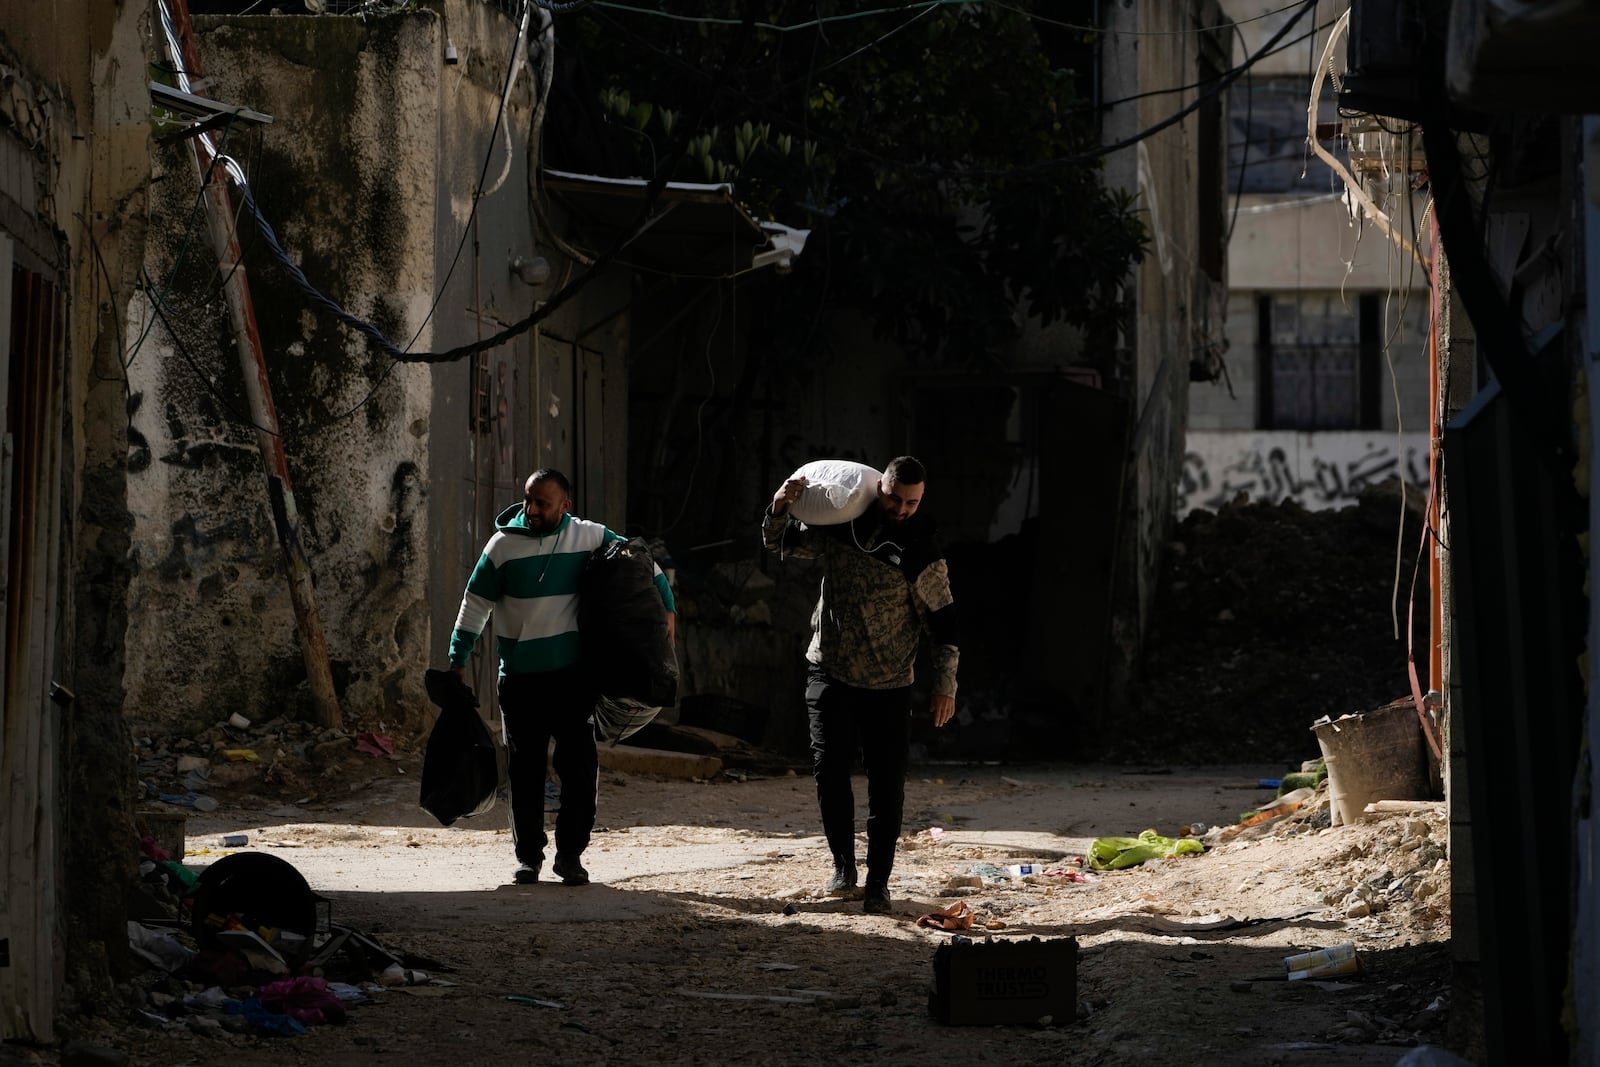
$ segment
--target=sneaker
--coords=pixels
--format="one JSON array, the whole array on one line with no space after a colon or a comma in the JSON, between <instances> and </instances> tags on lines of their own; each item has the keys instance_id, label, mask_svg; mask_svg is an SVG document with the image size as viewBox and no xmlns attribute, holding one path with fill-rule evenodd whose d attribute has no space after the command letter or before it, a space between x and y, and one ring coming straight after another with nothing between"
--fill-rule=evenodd
<instances>
[{"instance_id":1,"label":"sneaker","mask_svg":"<svg viewBox=\"0 0 1600 1067\"><path fill-rule=\"evenodd\" d=\"M891 900L885 886L868 883L865 890L863 907L865 912L871 914L888 914L892 912Z\"/></svg>"},{"instance_id":2,"label":"sneaker","mask_svg":"<svg viewBox=\"0 0 1600 1067\"><path fill-rule=\"evenodd\" d=\"M560 878L565 885L573 886L590 884L589 874L576 857L557 855L554 861L552 869L554 874Z\"/></svg>"},{"instance_id":3,"label":"sneaker","mask_svg":"<svg viewBox=\"0 0 1600 1067\"><path fill-rule=\"evenodd\" d=\"M514 883L523 885L538 883L541 867L538 863L531 864L523 863L518 866L514 873Z\"/></svg>"},{"instance_id":4,"label":"sneaker","mask_svg":"<svg viewBox=\"0 0 1600 1067\"><path fill-rule=\"evenodd\" d=\"M825 887L826 895L840 897L847 896L853 893L857 886L857 871L853 865L836 864L832 875Z\"/></svg>"}]
</instances>

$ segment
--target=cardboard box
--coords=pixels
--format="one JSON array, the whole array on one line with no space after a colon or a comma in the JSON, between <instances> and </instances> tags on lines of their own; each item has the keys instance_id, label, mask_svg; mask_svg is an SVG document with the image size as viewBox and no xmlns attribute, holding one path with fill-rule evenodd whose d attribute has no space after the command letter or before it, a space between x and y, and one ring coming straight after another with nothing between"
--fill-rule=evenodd
<instances>
[{"instance_id":1,"label":"cardboard box","mask_svg":"<svg viewBox=\"0 0 1600 1067\"><path fill-rule=\"evenodd\" d=\"M135 829L142 836L150 836L163 848L173 862L182 863L185 855L187 813L175 811L165 811L146 808L135 810Z\"/></svg>"},{"instance_id":2,"label":"cardboard box","mask_svg":"<svg viewBox=\"0 0 1600 1067\"><path fill-rule=\"evenodd\" d=\"M934 955L934 985L930 997L930 1011L938 1021L952 1025L1037 1024L1047 1016L1057 1026L1076 1021L1076 970L1078 947L1075 938L977 941L959 937L938 947Z\"/></svg>"}]
</instances>

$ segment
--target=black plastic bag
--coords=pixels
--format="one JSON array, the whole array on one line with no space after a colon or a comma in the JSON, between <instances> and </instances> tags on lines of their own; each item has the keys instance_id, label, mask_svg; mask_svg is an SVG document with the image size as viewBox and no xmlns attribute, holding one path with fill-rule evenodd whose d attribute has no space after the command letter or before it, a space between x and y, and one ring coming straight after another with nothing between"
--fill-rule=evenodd
<instances>
[{"instance_id":1,"label":"black plastic bag","mask_svg":"<svg viewBox=\"0 0 1600 1067\"><path fill-rule=\"evenodd\" d=\"M654 563L646 542L638 538L605 543L590 554L580 581L579 622L582 662L599 695L617 700L631 700L647 707L667 707L676 703L678 671L674 648L668 634L665 610L654 582Z\"/></svg>"},{"instance_id":2,"label":"black plastic bag","mask_svg":"<svg viewBox=\"0 0 1600 1067\"><path fill-rule=\"evenodd\" d=\"M479 815L493 807L499 783L498 764L493 739L477 710L479 702L471 689L452 671L428 669L424 680L429 695L441 712L432 729L425 750L419 803L445 827L459 819Z\"/></svg>"}]
</instances>

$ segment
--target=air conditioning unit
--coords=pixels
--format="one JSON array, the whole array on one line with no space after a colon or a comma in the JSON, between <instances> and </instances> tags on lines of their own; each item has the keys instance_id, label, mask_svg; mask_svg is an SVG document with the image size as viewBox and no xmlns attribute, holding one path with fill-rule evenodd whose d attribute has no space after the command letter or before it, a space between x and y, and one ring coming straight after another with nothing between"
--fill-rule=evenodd
<instances>
[{"instance_id":1,"label":"air conditioning unit","mask_svg":"<svg viewBox=\"0 0 1600 1067\"><path fill-rule=\"evenodd\" d=\"M1420 121L1432 110L1432 102L1443 96L1439 73L1449 6L1448 0L1351 0L1347 68L1339 100L1341 111L1380 115Z\"/></svg>"},{"instance_id":2,"label":"air conditioning unit","mask_svg":"<svg viewBox=\"0 0 1600 1067\"><path fill-rule=\"evenodd\" d=\"M1529 111L1572 114L1600 112L1600 81L1594 74L1595 58L1600 47L1600 5L1588 0L1457 0L1450 12L1445 75L1450 96L1464 104L1486 111Z\"/></svg>"}]
</instances>

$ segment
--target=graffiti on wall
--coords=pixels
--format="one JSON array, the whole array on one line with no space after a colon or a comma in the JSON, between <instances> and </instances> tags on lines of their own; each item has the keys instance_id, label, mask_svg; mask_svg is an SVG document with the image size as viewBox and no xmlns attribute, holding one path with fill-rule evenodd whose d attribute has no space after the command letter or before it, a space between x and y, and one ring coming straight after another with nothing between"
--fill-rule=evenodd
<instances>
[{"instance_id":1,"label":"graffiti on wall","mask_svg":"<svg viewBox=\"0 0 1600 1067\"><path fill-rule=\"evenodd\" d=\"M1354 503L1365 488L1398 476L1414 487L1426 488L1428 481L1427 434L1410 432L1401 436L1356 432L1296 433L1246 433L1218 431L1191 432L1177 491L1179 516L1197 508L1214 510L1243 492L1250 500L1275 503L1290 498L1310 510L1335 508Z\"/></svg>"}]
</instances>

